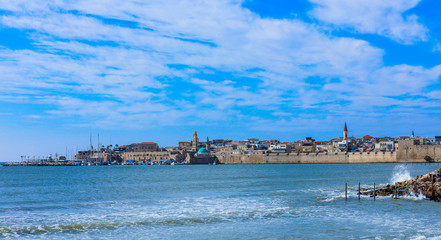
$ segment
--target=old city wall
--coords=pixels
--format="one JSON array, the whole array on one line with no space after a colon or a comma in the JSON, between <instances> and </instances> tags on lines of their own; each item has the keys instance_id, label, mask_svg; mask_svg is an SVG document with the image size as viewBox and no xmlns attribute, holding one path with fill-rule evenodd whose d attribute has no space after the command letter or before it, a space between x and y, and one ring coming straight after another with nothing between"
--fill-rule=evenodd
<instances>
[{"instance_id":1,"label":"old city wall","mask_svg":"<svg viewBox=\"0 0 441 240\"><path fill-rule=\"evenodd\" d=\"M288 164L341 163L398 163L402 162L417 163L424 163L429 161L425 160L429 158L433 162L441 162L441 145L420 145L420 139L411 139L407 140L399 141L398 148L396 151L390 152L384 152L380 151L374 152L363 152L345 153L341 152L335 153L276 153L254 152L250 153L240 152L235 152L236 154L224 152L224 153L217 155L220 162L226 164Z\"/></svg>"},{"instance_id":2,"label":"old city wall","mask_svg":"<svg viewBox=\"0 0 441 240\"><path fill-rule=\"evenodd\" d=\"M348 153L349 163L392 163L403 162L402 160L397 158L397 153L395 152L356 152L354 153Z\"/></svg>"},{"instance_id":3,"label":"old city wall","mask_svg":"<svg viewBox=\"0 0 441 240\"><path fill-rule=\"evenodd\" d=\"M291 164L295 163L299 164L310 163L348 163L348 159L345 153L301 153L269 153L266 159L267 163L272 164Z\"/></svg>"},{"instance_id":4,"label":"old city wall","mask_svg":"<svg viewBox=\"0 0 441 240\"><path fill-rule=\"evenodd\" d=\"M255 153L249 154L245 153L237 154L218 155L219 161L224 164L324 164L328 163L332 164L351 163L390 163L403 162L402 160L398 160L396 152L374 152L368 153L364 152L350 153L344 153L341 152L337 153L266 153Z\"/></svg>"},{"instance_id":5,"label":"old city wall","mask_svg":"<svg viewBox=\"0 0 441 240\"><path fill-rule=\"evenodd\" d=\"M402 141L404 142L400 142L399 147L397 153L397 158L403 160L403 161L414 162L426 162L425 157L430 157L431 158L433 162L441 162L441 146L439 145L415 145L410 142L411 141Z\"/></svg>"}]
</instances>

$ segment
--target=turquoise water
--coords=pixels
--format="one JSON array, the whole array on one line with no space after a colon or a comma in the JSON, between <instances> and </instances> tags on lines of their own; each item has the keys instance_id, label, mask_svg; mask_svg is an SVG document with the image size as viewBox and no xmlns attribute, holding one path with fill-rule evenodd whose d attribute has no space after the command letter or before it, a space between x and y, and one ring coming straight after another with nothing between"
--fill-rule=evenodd
<instances>
[{"instance_id":1,"label":"turquoise water","mask_svg":"<svg viewBox=\"0 0 441 240\"><path fill-rule=\"evenodd\" d=\"M363 187L389 183L392 178L408 175L412 177L441 167L436 164L410 164L406 165L376 164L324 165L227 165L205 166L96 166L72 167L0 167L0 238L21 239L255 239L339 239L343 238L412 239L441 238L441 203L409 197L396 200L386 197L374 199L363 196L359 202L356 192L359 180ZM344 200L344 182L349 184L349 201Z\"/></svg>"}]
</instances>

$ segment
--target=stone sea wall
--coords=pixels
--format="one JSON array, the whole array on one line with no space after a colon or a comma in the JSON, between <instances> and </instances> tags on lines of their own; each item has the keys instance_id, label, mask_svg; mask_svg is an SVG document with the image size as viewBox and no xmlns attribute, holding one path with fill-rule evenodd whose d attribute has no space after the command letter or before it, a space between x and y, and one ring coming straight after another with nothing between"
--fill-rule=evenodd
<instances>
[{"instance_id":1,"label":"stone sea wall","mask_svg":"<svg viewBox=\"0 0 441 240\"><path fill-rule=\"evenodd\" d=\"M397 151L397 158L400 159L407 161L413 162L414 161L418 161L425 158L425 157L429 157L435 162L441 162L441 146L439 145L415 145L413 144L409 141L400 141L399 146L399 151Z\"/></svg>"},{"instance_id":2,"label":"stone sea wall","mask_svg":"<svg viewBox=\"0 0 441 240\"><path fill-rule=\"evenodd\" d=\"M411 162L418 162L422 163L427 161L422 158L415 157L411 159L402 158L398 158L398 152L374 152L336 153L271 153L255 152L250 154L246 153L241 153L231 154L223 153L217 155L220 163L225 164L324 164L328 163L332 164L351 163L388 163Z\"/></svg>"},{"instance_id":3,"label":"stone sea wall","mask_svg":"<svg viewBox=\"0 0 441 240\"><path fill-rule=\"evenodd\" d=\"M346 153L342 152L336 153L266 153L262 151L257 151L249 153L242 151L223 152L215 154L221 164L301 164L350 163L396 163L405 162L414 163L437 162L441 162L441 145L421 145L419 139L412 139L408 140L399 141L397 150L392 152L384 152L380 151L374 152L355 152Z\"/></svg>"}]
</instances>

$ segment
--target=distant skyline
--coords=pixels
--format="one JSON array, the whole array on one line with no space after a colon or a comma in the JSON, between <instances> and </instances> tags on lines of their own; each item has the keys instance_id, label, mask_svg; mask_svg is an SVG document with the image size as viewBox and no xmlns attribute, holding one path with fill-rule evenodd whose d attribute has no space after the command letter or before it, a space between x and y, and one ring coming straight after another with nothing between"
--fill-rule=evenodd
<instances>
[{"instance_id":1,"label":"distant skyline","mask_svg":"<svg viewBox=\"0 0 441 240\"><path fill-rule=\"evenodd\" d=\"M64 155L65 149L83 149L89 145L89 136L99 134L103 144L126 144L134 142L155 141L161 146L177 145L178 141L189 140L196 129L200 138L241 140L248 138L273 139L292 141L309 136L321 141L342 136L344 122L348 123L349 136L409 136L414 129L417 136L427 137L441 134L441 2L436 0L327 0L173 1L120 1L108 0L48 1L0 0L0 139L1 161L16 161L23 155L43 155L57 152Z\"/></svg>"}]
</instances>

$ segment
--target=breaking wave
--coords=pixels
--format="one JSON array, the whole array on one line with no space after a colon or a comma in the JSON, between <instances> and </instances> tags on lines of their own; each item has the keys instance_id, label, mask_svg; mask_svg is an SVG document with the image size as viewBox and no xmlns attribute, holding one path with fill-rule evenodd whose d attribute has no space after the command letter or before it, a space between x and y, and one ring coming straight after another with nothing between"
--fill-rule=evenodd
<instances>
[{"instance_id":1,"label":"breaking wave","mask_svg":"<svg viewBox=\"0 0 441 240\"><path fill-rule=\"evenodd\" d=\"M409 170L407 166L403 164L402 164L394 167L391 179L390 180L391 183L406 181L411 179L412 178L410 174Z\"/></svg>"}]
</instances>

